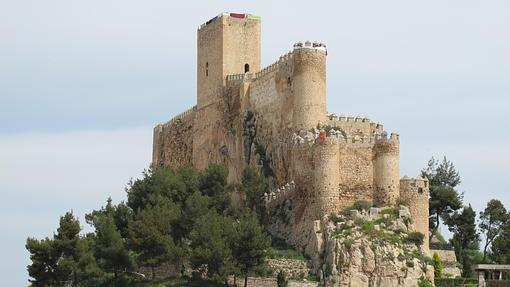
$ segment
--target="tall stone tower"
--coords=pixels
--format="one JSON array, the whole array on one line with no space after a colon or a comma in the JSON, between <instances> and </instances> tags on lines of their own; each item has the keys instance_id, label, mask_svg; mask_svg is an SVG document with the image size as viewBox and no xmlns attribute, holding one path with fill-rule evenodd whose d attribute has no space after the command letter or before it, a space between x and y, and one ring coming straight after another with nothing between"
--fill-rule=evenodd
<instances>
[{"instance_id":1,"label":"tall stone tower","mask_svg":"<svg viewBox=\"0 0 510 287\"><path fill-rule=\"evenodd\" d=\"M227 75L244 73L249 72L256 72L260 70L260 21L258 17L247 14L223 13L210 20L199 28L197 34L197 108L199 109L212 103L218 98L221 93L221 89Z\"/></svg>"},{"instance_id":2,"label":"tall stone tower","mask_svg":"<svg viewBox=\"0 0 510 287\"><path fill-rule=\"evenodd\" d=\"M326 118L326 54L325 50L313 48L312 43L307 42L304 47L295 47L293 54L294 63L293 86L293 92L294 96L293 101L293 127L296 129L309 129L317 126L318 122L324 122Z\"/></svg>"},{"instance_id":3,"label":"tall stone tower","mask_svg":"<svg viewBox=\"0 0 510 287\"><path fill-rule=\"evenodd\" d=\"M224 126L224 110L221 104L221 98L227 75L256 72L260 71L260 21L258 17L247 14L222 13L199 27L197 34L197 107L195 113L193 128L192 159L193 165L199 169L204 168L210 163L219 163L225 160L218 151L221 147L229 146L228 137L225 133Z\"/></svg>"}]
</instances>

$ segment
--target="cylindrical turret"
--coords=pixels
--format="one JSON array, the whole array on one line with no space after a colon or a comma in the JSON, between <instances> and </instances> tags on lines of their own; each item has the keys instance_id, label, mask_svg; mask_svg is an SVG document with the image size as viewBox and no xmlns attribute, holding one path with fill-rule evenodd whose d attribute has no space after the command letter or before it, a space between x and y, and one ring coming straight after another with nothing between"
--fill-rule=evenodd
<instances>
[{"instance_id":1,"label":"cylindrical turret","mask_svg":"<svg viewBox=\"0 0 510 287\"><path fill-rule=\"evenodd\" d=\"M374 162L374 181L375 190L374 198L377 205L384 206L394 206L398 200L400 179L399 172L399 138L398 134L393 134L388 138L385 132L376 138L376 142L374 146L375 157Z\"/></svg>"},{"instance_id":2,"label":"cylindrical turret","mask_svg":"<svg viewBox=\"0 0 510 287\"><path fill-rule=\"evenodd\" d=\"M317 205L317 218L321 218L324 216L329 216L332 212L337 212L340 205L339 188L340 181L339 170L339 159L340 155L338 143L335 142L331 139L327 138L323 141L315 144L313 148L314 179L313 181L315 193L315 201Z\"/></svg>"},{"instance_id":3,"label":"cylindrical turret","mask_svg":"<svg viewBox=\"0 0 510 287\"><path fill-rule=\"evenodd\" d=\"M429 253L429 181L420 177L413 179L405 177L400 180L400 198L409 208L414 225L417 231L424 235L424 242L422 249L426 255Z\"/></svg>"},{"instance_id":4,"label":"cylindrical turret","mask_svg":"<svg viewBox=\"0 0 510 287\"><path fill-rule=\"evenodd\" d=\"M308 129L317 126L319 121L324 123L326 119L326 52L324 44L306 42L305 44L299 43L294 46L293 57L294 67L292 87L293 93L293 123L294 129Z\"/></svg>"}]
</instances>

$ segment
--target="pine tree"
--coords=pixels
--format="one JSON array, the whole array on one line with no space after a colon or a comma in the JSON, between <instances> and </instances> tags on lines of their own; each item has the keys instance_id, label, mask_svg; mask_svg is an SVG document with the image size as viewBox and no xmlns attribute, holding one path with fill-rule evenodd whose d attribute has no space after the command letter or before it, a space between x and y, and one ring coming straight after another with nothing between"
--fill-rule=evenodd
<instances>
[{"instance_id":1,"label":"pine tree","mask_svg":"<svg viewBox=\"0 0 510 287\"><path fill-rule=\"evenodd\" d=\"M129 227L129 238L131 247L139 254L137 258L139 265L151 267L152 271L152 278L155 279L155 268L163 263L168 262L179 263L183 256L183 250L176 243L171 235L172 228L172 224L179 216L179 207L165 198L160 196L149 198L148 205L137 214L134 221L130 222Z\"/></svg>"},{"instance_id":2,"label":"pine tree","mask_svg":"<svg viewBox=\"0 0 510 287\"><path fill-rule=\"evenodd\" d=\"M57 282L56 274L57 264L59 257L55 252L52 239L46 238L42 240L38 240L33 238L28 238L26 244L26 249L29 251L30 255L31 264L27 266L27 268L29 275L32 279L29 280L34 287L43 286L55 286Z\"/></svg>"},{"instance_id":3,"label":"pine tree","mask_svg":"<svg viewBox=\"0 0 510 287\"><path fill-rule=\"evenodd\" d=\"M430 184L430 195L429 206L430 222L429 226L430 230L430 240L437 233L441 220L446 221L451 214L462 207L462 197L454 188L461 182L460 177L453 164L444 157L442 162L440 163L433 158L430 159L426 168L422 170L422 176L428 179Z\"/></svg>"},{"instance_id":4,"label":"pine tree","mask_svg":"<svg viewBox=\"0 0 510 287\"><path fill-rule=\"evenodd\" d=\"M476 213L470 205L463 208L462 212L455 212L447 221L448 229L454 234L450 240L451 245L453 246L457 257L459 261L463 266L463 275L466 276L472 272L470 264L471 260L468 254L470 250L478 250L480 238L476 226Z\"/></svg>"},{"instance_id":5,"label":"pine tree","mask_svg":"<svg viewBox=\"0 0 510 287\"><path fill-rule=\"evenodd\" d=\"M95 251L98 262L103 271L108 272L113 272L116 279L119 271L128 270L132 270L134 267L134 260L129 256L129 252L125 246L124 241L114 222L113 214L108 215L104 214L96 217L93 222L95 229Z\"/></svg>"},{"instance_id":6,"label":"pine tree","mask_svg":"<svg viewBox=\"0 0 510 287\"><path fill-rule=\"evenodd\" d=\"M257 267L264 264L264 258L267 250L271 244L271 240L268 234L264 231L263 227L259 224L257 217L252 213L248 213L240 219L238 224L235 225L235 236L233 242L233 256L235 261L241 272L245 277L245 287L247 286L247 281L248 273Z\"/></svg>"},{"instance_id":7,"label":"pine tree","mask_svg":"<svg viewBox=\"0 0 510 287\"><path fill-rule=\"evenodd\" d=\"M479 226L484 234L485 240L483 251L483 258L485 262L487 254L488 248L495 239L501 232L501 228L505 225L509 218L508 217L507 211L503 204L498 200L493 199L488 202L486 207L484 211L480 212L480 222Z\"/></svg>"},{"instance_id":8,"label":"pine tree","mask_svg":"<svg viewBox=\"0 0 510 287\"><path fill-rule=\"evenodd\" d=\"M199 219L193 229L190 235L191 243L191 254L190 261L193 267L198 269L207 265L207 276L213 278L221 280L225 279L227 275L231 274L235 267L234 265L231 246L234 239L234 221L230 218L219 214L214 211L210 211L209 213Z\"/></svg>"}]
</instances>

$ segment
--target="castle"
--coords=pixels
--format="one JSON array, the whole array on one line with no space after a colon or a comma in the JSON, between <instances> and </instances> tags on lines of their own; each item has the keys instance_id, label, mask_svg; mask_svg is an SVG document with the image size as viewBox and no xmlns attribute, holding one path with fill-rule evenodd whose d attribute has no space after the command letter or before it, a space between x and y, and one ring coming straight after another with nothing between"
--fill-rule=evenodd
<instances>
[{"instance_id":1,"label":"castle","mask_svg":"<svg viewBox=\"0 0 510 287\"><path fill-rule=\"evenodd\" d=\"M259 167L260 171L269 179L274 189L264 197L269 209L274 209L286 199L292 199L293 225L283 232L291 243L306 250L310 244L309 233L304 231L318 221L332 213L338 213L359 201L367 201L377 206L393 207L406 202L417 230L425 235L424 251L428 250L428 181L421 178L400 178L399 165L399 135L395 133L387 134L381 125L366 118L342 116L327 113L326 98L326 69L327 49L324 44L316 42L300 42L294 45L292 50L267 67L262 68L260 62L260 18L247 14L223 13L201 25L197 33L197 105L154 128L153 151L153 164L174 166L191 163L198 168L204 168L210 163L225 163L229 170L229 180L238 181L242 175L243 167L248 164Z\"/></svg>"}]
</instances>

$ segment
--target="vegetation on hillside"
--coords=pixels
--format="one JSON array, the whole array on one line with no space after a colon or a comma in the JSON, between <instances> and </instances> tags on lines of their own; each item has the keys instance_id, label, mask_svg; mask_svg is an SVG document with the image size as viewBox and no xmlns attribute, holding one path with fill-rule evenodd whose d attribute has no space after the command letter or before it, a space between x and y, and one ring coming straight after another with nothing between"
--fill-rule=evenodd
<instances>
[{"instance_id":1,"label":"vegetation on hillside","mask_svg":"<svg viewBox=\"0 0 510 287\"><path fill-rule=\"evenodd\" d=\"M244 172L242 183L236 186L227 183L228 171L224 165L212 165L200 172L189 166L175 168L160 167L144 172L142 178L129 183L127 189L127 201L114 205L109 198L104 206L86 215L86 222L94 228L94 233L81 234L82 227L73 213L69 212L61 217L59 227L53 237L40 240L28 237L26 244L31 260L28 270L33 286L149 286L148 281L156 282L155 268L162 264L169 263L182 267L183 276L188 265L194 270L193 277L203 283L195 286L208 286L204 282L224 283L228 276L244 277L257 272L264 263L272 240L258 221L263 212L258 199L265 191L264 181L253 169L247 168ZM242 208L234 208L230 201L233 190L243 190L247 195L247 205ZM185 286L194 286L189 281L168 282L156 286ZM138 272L140 266L152 271L149 279ZM206 283L212 286L216 283Z\"/></svg>"},{"instance_id":2,"label":"vegetation on hillside","mask_svg":"<svg viewBox=\"0 0 510 287\"><path fill-rule=\"evenodd\" d=\"M472 265L479 263L489 263L510 264L510 214L499 200L494 199L489 201L486 208L479 215L479 225L477 226L477 215L470 204L463 204L463 195L456 190L461 181L460 176L453 163L444 157L442 161L438 161L433 158L429 161L427 167L422 170L422 176L428 179L430 184L430 192L429 211L430 215L429 236L439 241L439 245L431 242L431 248L446 249L453 249L462 268L462 275L466 278L474 277ZM438 230L441 222L445 224L453 235L449 241L444 240ZM484 239L482 251L480 251L481 233Z\"/></svg>"}]
</instances>

